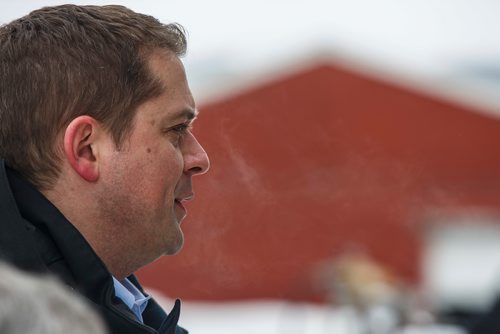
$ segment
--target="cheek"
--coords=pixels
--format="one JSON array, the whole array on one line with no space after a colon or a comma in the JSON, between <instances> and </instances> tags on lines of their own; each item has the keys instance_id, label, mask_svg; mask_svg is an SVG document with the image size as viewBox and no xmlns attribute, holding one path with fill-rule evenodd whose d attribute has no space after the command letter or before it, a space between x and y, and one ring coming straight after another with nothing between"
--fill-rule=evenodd
<instances>
[{"instance_id":1,"label":"cheek","mask_svg":"<svg viewBox=\"0 0 500 334\"><path fill-rule=\"evenodd\" d=\"M170 149L159 150L151 148L146 148L147 153L143 160L144 163L139 166L139 170L147 173L148 178L159 185L168 186L168 185L175 186L182 176L184 164L182 155L178 150Z\"/></svg>"}]
</instances>

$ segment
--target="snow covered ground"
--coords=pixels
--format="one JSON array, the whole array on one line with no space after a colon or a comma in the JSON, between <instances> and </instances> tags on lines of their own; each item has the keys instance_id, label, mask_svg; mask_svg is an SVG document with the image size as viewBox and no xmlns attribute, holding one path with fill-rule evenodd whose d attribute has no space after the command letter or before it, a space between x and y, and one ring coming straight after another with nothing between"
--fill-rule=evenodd
<instances>
[{"instance_id":1,"label":"snow covered ground","mask_svg":"<svg viewBox=\"0 0 500 334\"><path fill-rule=\"evenodd\" d=\"M257 300L242 302L201 302L183 301L180 324L189 330L191 334L209 334L213 333L222 334L322 334L384 334L389 333L388 327L392 322L391 315L381 310L376 311L368 317L362 317L351 308L331 307L305 303L292 303L276 300ZM395 334L466 334L463 330L457 327L431 324L401 328L390 333ZM157 291L154 296L167 310L172 307L173 301L163 297ZM368 318L372 327L371 332L367 330Z\"/></svg>"}]
</instances>

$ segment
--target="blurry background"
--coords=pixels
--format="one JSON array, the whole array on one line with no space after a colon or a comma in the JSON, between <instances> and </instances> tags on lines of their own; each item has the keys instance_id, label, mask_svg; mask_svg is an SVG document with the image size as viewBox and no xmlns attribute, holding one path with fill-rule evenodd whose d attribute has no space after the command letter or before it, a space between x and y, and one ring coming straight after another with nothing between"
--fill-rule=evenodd
<instances>
[{"instance_id":1,"label":"blurry background","mask_svg":"<svg viewBox=\"0 0 500 334\"><path fill-rule=\"evenodd\" d=\"M188 205L189 216L183 223L186 239L184 250L176 257L165 257L138 273L145 285L170 298L181 297L186 303L180 322L194 333L207 333L216 328L219 333L386 333L393 327L420 328L440 324L441 333L456 333L447 323L463 325L488 308L500 292L500 24L500 1L488 0L399 1L267 0L237 1L221 0L135 1L113 1L165 21L181 23L189 33L189 52L183 61L201 113L194 130L211 157L212 166L208 175L195 179L196 200ZM0 23L5 23L41 6L59 4L66 1L35 1L15 2L0 0ZM79 4L104 4L108 1L86 1Z\"/></svg>"}]
</instances>

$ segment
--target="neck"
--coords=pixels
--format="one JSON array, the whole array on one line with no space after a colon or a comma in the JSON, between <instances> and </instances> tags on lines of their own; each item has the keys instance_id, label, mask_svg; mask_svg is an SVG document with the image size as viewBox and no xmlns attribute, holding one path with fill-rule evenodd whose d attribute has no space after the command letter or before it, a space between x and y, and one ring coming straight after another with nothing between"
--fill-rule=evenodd
<instances>
[{"instance_id":1,"label":"neck","mask_svg":"<svg viewBox=\"0 0 500 334\"><path fill-rule=\"evenodd\" d=\"M118 222L112 221L112 219L105 219L99 215L98 205L98 201L92 200L89 201L80 194L87 194L88 198L92 199L91 192L85 191L79 192L80 196L74 192L69 191L65 191L55 186L52 190L42 191L44 195L65 217L83 236L97 255L104 263L111 275L120 280L128 276L141 267L145 260L140 258L141 252L135 251L134 246L130 247L124 247L124 245L133 245L133 243L126 241L127 235Z\"/></svg>"}]
</instances>

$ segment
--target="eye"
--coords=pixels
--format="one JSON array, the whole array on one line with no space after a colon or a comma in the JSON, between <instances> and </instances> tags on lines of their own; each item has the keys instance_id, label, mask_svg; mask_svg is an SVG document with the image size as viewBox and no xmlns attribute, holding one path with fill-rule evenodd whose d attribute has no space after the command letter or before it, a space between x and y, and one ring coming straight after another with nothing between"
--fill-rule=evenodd
<instances>
[{"instance_id":1,"label":"eye","mask_svg":"<svg viewBox=\"0 0 500 334\"><path fill-rule=\"evenodd\" d=\"M185 123L179 124L170 128L165 131L173 141L174 145L178 146L180 143L182 139L188 132L192 130L192 124L190 121L189 123Z\"/></svg>"},{"instance_id":2,"label":"eye","mask_svg":"<svg viewBox=\"0 0 500 334\"><path fill-rule=\"evenodd\" d=\"M190 130L192 129L192 124L188 123L184 123L173 127L171 130L172 131L181 136L185 134Z\"/></svg>"}]
</instances>

